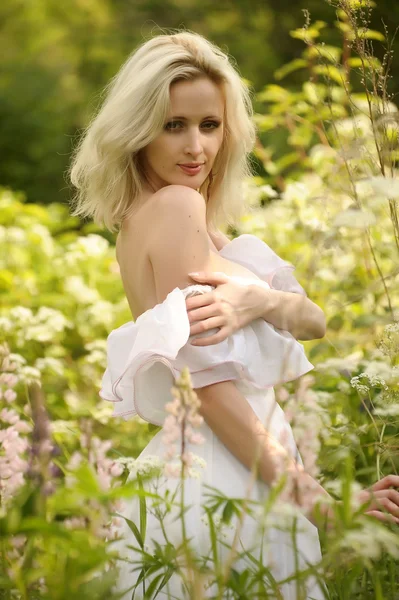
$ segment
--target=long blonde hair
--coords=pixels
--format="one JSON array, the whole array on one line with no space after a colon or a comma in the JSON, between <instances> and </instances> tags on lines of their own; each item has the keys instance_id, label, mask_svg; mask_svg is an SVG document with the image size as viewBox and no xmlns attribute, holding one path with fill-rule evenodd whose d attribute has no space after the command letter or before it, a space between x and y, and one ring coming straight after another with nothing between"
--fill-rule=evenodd
<instances>
[{"instance_id":1,"label":"long blonde hair","mask_svg":"<svg viewBox=\"0 0 399 600\"><path fill-rule=\"evenodd\" d=\"M159 135L163 129L170 105L170 87L175 81L196 79L205 76L222 87L225 100L224 139L213 166L211 178L204 181L199 191L207 200L207 221L212 229L222 222L233 225L246 209L241 192L243 180L251 175L250 153L254 147L256 133L250 92L227 55L222 50L199 34L180 30L178 33L157 35L140 46L132 53L105 88L105 100L87 127L74 152L68 174L77 191L72 201L74 215L92 218L97 224L104 225L111 231L117 230L130 211L135 208L142 190L142 177L138 153Z\"/></svg>"}]
</instances>

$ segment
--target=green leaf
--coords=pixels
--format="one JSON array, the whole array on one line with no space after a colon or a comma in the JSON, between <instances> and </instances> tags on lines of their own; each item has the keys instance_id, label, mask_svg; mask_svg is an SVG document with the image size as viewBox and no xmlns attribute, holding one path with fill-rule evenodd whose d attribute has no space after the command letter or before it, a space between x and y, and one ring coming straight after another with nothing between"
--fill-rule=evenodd
<instances>
[{"instance_id":1,"label":"green leaf","mask_svg":"<svg viewBox=\"0 0 399 600\"><path fill-rule=\"evenodd\" d=\"M318 58L322 58L330 61L337 64L340 60L342 53L342 49L338 47L324 44L314 44L305 50L304 54L307 58L311 59Z\"/></svg>"},{"instance_id":2,"label":"green leaf","mask_svg":"<svg viewBox=\"0 0 399 600\"><path fill-rule=\"evenodd\" d=\"M316 105L320 103L325 99L327 92L327 86L321 84L317 84L309 82L305 82L303 85L303 90L306 98L311 104Z\"/></svg>"},{"instance_id":3,"label":"green leaf","mask_svg":"<svg viewBox=\"0 0 399 600\"><path fill-rule=\"evenodd\" d=\"M375 2L372 0L346 0L347 5L350 9L355 10L362 8L367 8L376 6ZM338 13L341 17L342 18L346 18L346 13L341 8L338 12Z\"/></svg>"},{"instance_id":4,"label":"green leaf","mask_svg":"<svg viewBox=\"0 0 399 600\"><path fill-rule=\"evenodd\" d=\"M274 75L277 80L281 80L289 74L300 69L308 67L308 62L303 59L295 59L284 65L275 71Z\"/></svg>"},{"instance_id":5,"label":"green leaf","mask_svg":"<svg viewBox=\"0 0 399 600\"><path fill-rule=\"evenodd\" d=\"M293 96L291 92L282 87L275 84L270 84L263 90L257 95L257 100L261 102L286 102L290 100Z\"/></svg>"},{"instance_id":6,"label":"green leaf","mask_svg":"<svg viewBox=\"0 0 399 600\"><path fill-rule=\"evenodd\" d=\"M256 123L258 130L262 132L273 130L278 125L280 121L283 122L280 117L280 119L274 114L268 114L266 115L255 115L254 119Z\"/></svg>"},{"instance_id":7,"label":"green leaf","mask_svg":"<svg viewBox=\"0 0 399 600\"><path fill-rule=\"evenodd\" d=\"M222 513L222 522L228 524L230 523L232 515L233 515L233 503L229 500L225 505L225 506Z\"/></svg>"},{"instance_id":8,"label":"green leaf","mask_svg":"<svg viewBox=\"0 0 399 600\"><path fill-rule=\"evenodd\" d=\"M385 36L380 32L378 31L372 30L365 28L359 28L357 33L360 39L371 39L383 42L387 41L386 40Z\"/></svg>"},{"instance_id":9,"label":"green leaf","mask_svg":"<svg viewBox=\"0 0 399 600\"><path fill-rule=\"evenodd\" d=\"M288 136L287 140L290 145L297 147L305 147L307 148L310 144L312 140L314 133L312 129L306 124L302 124L304 125L297 126L293 132Z\"/></svg>"},{"instance_id":10,"label":"green leaf","mask_svg":"<svg viewBox=\"0 0 399 600\"><path fill-rule=\"evenodd\" d=\"M82 463L79 467L70 473L75 477L77 481L75 487L76 491L83 492L89 496L96 496L101 493L99 483L93 469L90 465L86 463Z\"/></svg>"},{"instance_id":11,"label":"green leaf","mask_svg":"<svg viewBox=\"0 0 399 600\"><path fill-rule=\"evenodd\" d=\"M159 581L164 575L164 573L160 573L152 580L147 589L144 598L145 600L149 600L152 598L152 594L154 593Z\"/></svg>"},{"instance_id":12,"label":"green leaf","mask_svg":"<svg viewBox=\"0 0 399 600\"><path fill-rule=\"evenodd\" d=\"M362 68L369 69L373 69L377 71L381 69L382 66L381 63L377 57L373 57L365 57L364 61L359 57L352 57L348 59L348 65L352 68Z\"/></svg>"},{"instance_id":13,"label":"green leaf","mask_svg":"<svg viewBox=\"0 0 399 600\"><path fill-rule=\"evenodd\" d=\"M131 599L132 600L134 600L135 594L135 593L137 589L141 583L145 578L146 574L146 567L143 567L140 572L136 582L133 589L133 593Z\"/></svg>"},{"instance_id":14,"label":"green leaf","mask_svg":"<svg viewBox=\"0 0 399 600\"><path fill-rule=\"evenodd\" d=\"M121 515L118 515L121 517L125 520L130 529L134 535L138 543L143 550L144 548L144 542L142 537L137 527L133 521Z\"/></svg>"},{"instance_id":15,"label":"green leaf","mask_svg":"<svg viewBox=\"0 0 399 600\"><path fill-rule=\"evenodd\" d=\"M322 106L319 112L319 118L328 121L332 119L344 118L348 116L347 110L344 105L340 104L334 102L334 103L327 105Z\"/></svg>"},{"instance_id":16,"label":"green leaf","mask_svg":"<svg viewBox=\"0 0 399 600\"><path fill-rule=\"evenodd\" d=\"M162 581L154 597L155 599L161 590L168 582L171 577L175 571L176 570L172 567L169 567L169 568L166 573L165 573Z\"/></svg>"},{"instance_id":17,"label":"green leaf","mask_svg":"<svg viewBox=\"0 0 399 600\"><path fill-rule=\"evenodd\" d=\"M139 500L140 504L140 534L144 542L146 535L147 518L146 503L146 499L144 495L142 495ZM137 473L137 479L141 490L144 491L142 479L139 473Z\"/></svg>"},{"instance_id":18,"label":"green leaf","mask_svg":"<svg viewBox=\"0 0 399 600\"><path fill-rule=\"evenodd\" d=\"M381 318L377 315L371 314L363 314L353 320L352 324L354 328L358 328L371 327L380 322L381 322Z\"/></svg>"},{"instance_id":19,"label":"green leaf","mask_svg":"<svg viewBox=\"0 0 399 600\"><path fill-rule=\"evenodd\" d=\"M290 32L291 37L305 41L315 40L320 34L320 30L326 27L328 24L322 21L317 21L309 27L305 27L291 31Z\"/></svg>"},{"instance_id":20,"label":"green leaf","mask_svg":"<svg viewBox=\"0 0 399 600\"><path fill-rule=\"evenodd\" d=\"M280 173L289 167L296 164L300 161L300 157L297 151L294 152L286 153L286 154L276 161L275 161L274 165L276 166L276 173Z\"/></svg>"},{"instance_id":21,"label":"green leaf","mask_svg":"<svg viewBox=\"0 0 399 600\"><path fill-rule=\"evenodd\" d=\"M339 331L343 326L344 325L344 321L343 317L339 314L335 314L331 319L330 318L327 324L327 328L335 331Z\"/></svg>"},{"instance_id":22,"label":"green leaf","mask_svg":"<svg viewBox=\"0 0 399 600\"><path fill-rule=\"evenodd\" d=\"M327 79L332 80L341 85L344 85L345 81L345 73L343 69L332 65L316 65L314 68L314 72L319 75L323 76Z\"/></svg>"},{"instance_id":23,"label":"green leaf","mask_svg":"<svg viewBox=\"0 0 399 600\"><path fill-rule=\"evenodd\" d=\"M218 563L218 559L217 540L215 528L211 512L206 506L205 508L208 518L209 527L211 542L211 544L213 559L214 564L217 565Z\"/></svg>"}]
</instances>

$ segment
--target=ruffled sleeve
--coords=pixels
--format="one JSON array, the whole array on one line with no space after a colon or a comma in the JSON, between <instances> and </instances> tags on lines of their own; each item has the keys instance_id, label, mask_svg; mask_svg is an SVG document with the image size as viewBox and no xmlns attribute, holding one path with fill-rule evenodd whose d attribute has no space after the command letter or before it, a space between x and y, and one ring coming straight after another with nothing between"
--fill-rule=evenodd
<instances>
[{"instance_id":1,"label":"ruffled sleeve","mask_svg":"<svg viewBox=\"0 0 399 600\"><path fill-rule=\"evenodd\" d=\"M158 425L162 424L167 414L163 407L172 399L171 388L185 366L189 368L194 389L222 381L243 379L249 381L257 388L264 389L295 379L314 368L306 358L303 347L290 333L275 328L262 319L257 319L218 344L194 347L189 342L195 338L214 334L218 330L214 329L191 337L185 301L187 296L210 291L214 287L206 285L193 285L183 289L175 288L164 301L141 315L135 322L131 321L110 333L107 342L107 368L103 376L100 397L114 403L114 415L126 418L138 415L145 420ZM233 277L247 283L268 286L265 282Z\"/></svg>"},{"instance_id":2,"label":"ruffled sleeve","mask_svg":"<svg viewBox=\"0 0 399 600\"><path fill-rule=\"evenodd\" d=\"M243 234L232 240L220 250L219 254L227 259L233 260L255 273L256 275L269 284L271 288L283 291L301 294L307 296L306 292L294 276L295 266L291 263L284 260L277 254L264 242L253 234Z\"/></svg>"}]
</instances>

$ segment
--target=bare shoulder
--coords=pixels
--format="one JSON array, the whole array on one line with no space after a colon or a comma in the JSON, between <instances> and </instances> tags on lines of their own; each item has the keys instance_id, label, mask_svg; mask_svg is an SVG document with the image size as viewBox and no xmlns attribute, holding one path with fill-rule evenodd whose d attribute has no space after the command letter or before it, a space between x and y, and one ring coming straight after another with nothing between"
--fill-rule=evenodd
<instances>
[{"instance_id":1,"label":"bare shoulder","mask_svg":"<svg viewBox=\"0 0 399 600\"><path fill-rule=\"evenodd\" d=\"M162 207L166 207L186 210L193 209L202 211L205 215L206 209L205 200L201 194L195 190L189 187L181 185L170 185L162 188L153 195L151 199L151 204L152 210L156 210Z\"/></svg>"},{"instance_id":2,"label":"bare shoulder","mask_svg":"<svg viewBox=\"0 0 399 600\"><path fill-rule=\"evenodd\" d=\"M151 198L151 217L148 223L148 228L146 245L154 276L155 285L158 302L162 301L170 291L176 287L183 288L190 284L190 278L188 274L192 271L205 270L210 267L211 260L206 220L206 207L204 198L197 192L191 188L176 185L163 188Z\"/></svg>"},{"instance_id":3,"label":"bare shoulder","mask_svg":"<svg viewBox=\"0 0 399 600\"><path fill-rule=\"evenodd\" d=\"M174 239L176 235L186 237L191 235L195 232L201 234L207 241L206 210L206 206L204 198L197 191L185 186L179 185L171 185L165 187L158 191L152 196L150 210L147 216L147 221L151 224L149 230L148 235L151 245L155 244L158 245L162 238L167 238L170 242Z\"/></svg>"}]
</instances>

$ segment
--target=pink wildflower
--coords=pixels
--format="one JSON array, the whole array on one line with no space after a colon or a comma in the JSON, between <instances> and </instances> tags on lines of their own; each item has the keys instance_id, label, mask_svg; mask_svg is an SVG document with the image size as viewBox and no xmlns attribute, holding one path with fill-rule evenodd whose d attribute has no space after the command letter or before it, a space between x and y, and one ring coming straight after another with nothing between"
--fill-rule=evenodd
<instances>
[{"instance_id":1,"label":"pink wildflower","mask_svg":"<svg viewBox=\"0 0 399 600\"><path fill-rule=\"evenodd\" d=\"M180 476L182 472L181 465L191 467L193 460L192 452L188 451L187 444L199 445L205 441L203 436L198 432L194 432L193 428L200 427L203 422L203 417L197 413L200 406L200 402L195 392L192 388L191 378L187 367L182 372L180 378L176 381L176 385L172 387L173 400L165 405L165 410L169 413L164 421L162 441L165 445L165 451L164 455L166 460L171 460L175 458L180 458L180 467L175 464L167 464L164 469L164 474L171 477ZM180 457L177 456L177 447L175 442L178 442L180 449Z\"/></svg>"},{"instance_id":2,"label":"pink wildflower","mask_svg":"<svg viewBox=\"0 0 399 600\"><path fill-rule=\"evenodd\" d=\"M124 469L122 465L118 463L113 463L110 469L110 473L113 477L117 477L119 476L123 473Z\"/></svg>"},{"instance_id":3,"label":"pink wildflower","mask_svg":"<svg viewBox=\"0 0 399 600\"><path fill-rule=\"evenodd\" d=\"M9 388L9 389L6 390L3 395L4 399L9 403L13 402L17 397L17 395L15 391Z\"/></svg>"}]
</instances>

